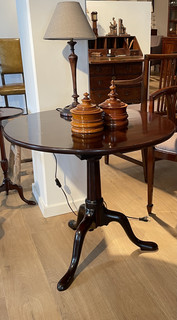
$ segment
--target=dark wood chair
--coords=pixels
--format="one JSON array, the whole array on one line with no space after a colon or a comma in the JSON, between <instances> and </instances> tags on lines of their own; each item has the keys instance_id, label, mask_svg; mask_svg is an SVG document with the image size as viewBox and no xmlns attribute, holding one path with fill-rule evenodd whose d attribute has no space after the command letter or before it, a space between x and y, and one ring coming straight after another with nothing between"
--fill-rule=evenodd
<instances>
[{"instance_id":1,"label":"dark wood chair","mask_svg":"<svg viewBox=\"0 0 177 320\"><path fill-rule=\"evenodd\" d=\"M24 113L28 113L25 90L25 86L24 79L22 61L20 43L20 39L16 38L0 38L0 73L2 85L0 85L0 95L4 97L5 105L6 107L10 107L9 106L8 96L17 95L24 95L25 108ZM21 163L31 161L31 158L21 159L21 148L12 144L11 144L10 148L9 165L9 174L14 176L14 182L19 185L20 181ZM6 83L7 76L9 80L9 75L21 74L21 83L10 82Z\"/></svg>"},{"instance_id":2,"label":"dark wood chair","mask_svg":"<svg viewBox=\"0 0 177 320\"><path fill-rule=\"evenodd\" d=\"M163 116L167 116L171 121L172 119L177 129L177 85L160 89L150 95L149 100L149 108L150 112L157 112ZM163 159L177 162L177 132L175 132L171 138L160 144L156 145L153 149L153 153L150 161L152 161L151 166L151 170L147 171L148 177L147 179L148 183L148 213L150 214L152 210L153 204L152 206L153 189L154 171L155 161L158 160Z\"/></svg>"},{"instance_id":3,"label":"dark wood chair","mask_svg":"<svg viewBox=\"0 0 177 320\"><path fill-rule=\"evenodd\" d=\"M160 65L159 74L157 77L158 81L157 89L159 89L175 85L177 82L177 54L146 54L144 57L144 62L143 71L142 75L134 79L126 80L115 80L114 82L117 87L117 94L119 91L119 87L129 87L136 84L141 84L141 103L137 105L129 105L128 108L133 108L145 111L149 110L149 84L151 72L151 62L156 60L160 61ZM142 161L132 157L124 153L118 153L114 155L117 156L143 167L145 181L147 181L147 149L144 149L141 151L142 155ZM109 156L105 156L105 163L109 165ZM166 100L161 100L161 109L163 106L166 102ZM157 106L153 112L159 112ZM157 80L156 83L157 85Z\"/></svg>"}]
</instances>

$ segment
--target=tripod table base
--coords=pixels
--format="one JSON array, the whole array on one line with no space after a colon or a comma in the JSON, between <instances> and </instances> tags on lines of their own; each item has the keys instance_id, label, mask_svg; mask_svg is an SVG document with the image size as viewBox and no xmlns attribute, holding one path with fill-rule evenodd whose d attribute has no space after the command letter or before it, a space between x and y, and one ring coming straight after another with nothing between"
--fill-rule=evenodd
<instances>
[{"instance_id":1,"label":"tripod table base","mask_svg":"<svg viewBox=\"0 0 177 320\"><path fill-rule=\"evenodd\" d=\"M108 225L112 221L116 221L121 224L126 233L129 238L135 245L139 246L141 250L148 251L154 251L158 249L157 244L153 242L140 240L135 236L127 217L123 213L110 210L105 207L103 203L102 204L94 202L92 203L86 200L86 205L81 206L78 213L78 217L77 221L70 220L69 226L76 231L75 235L74 242L72 257L70 265L68 270L66 273L58 283L57 288L60 291L66 290L70 286L74 279L74 275L78 264L83 243L86 234L88 230L92 228L92 226L96 226ZM100 218L99 224L97 224L97 214Z\"/></svg>"}]
</instances>

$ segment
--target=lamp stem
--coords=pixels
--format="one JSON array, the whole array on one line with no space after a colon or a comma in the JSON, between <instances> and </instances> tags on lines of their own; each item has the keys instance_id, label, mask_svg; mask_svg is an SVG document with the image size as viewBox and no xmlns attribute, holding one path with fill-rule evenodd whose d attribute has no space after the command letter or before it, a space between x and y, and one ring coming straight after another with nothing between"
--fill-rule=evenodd
<instances>
[{"instance_id":1,"label":"lamp stem","mask_svg":"<svg viewBox=\"0 0 177 320\"><path fill-rule=\"evenodd\" d=\"M79 95L77 94L77 90L76 73L76 69L78 57L74 52L74 47L77 42L73 41L73 39L71 39L71 40L67 42L70 46L71 53L68 58L69 58L70 65L71 69L72 76L73 88L73 93L72 98L73 96L74 102L72 104L73 107L77 106L78 102L78 99Z\"/></svg>"}]
</instances>

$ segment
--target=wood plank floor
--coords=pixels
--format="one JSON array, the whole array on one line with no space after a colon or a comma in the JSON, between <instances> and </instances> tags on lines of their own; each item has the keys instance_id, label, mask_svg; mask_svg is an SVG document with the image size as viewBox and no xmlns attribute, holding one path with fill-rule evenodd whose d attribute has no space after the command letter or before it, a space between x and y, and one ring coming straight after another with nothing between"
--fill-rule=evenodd
<instances>
[{"instance_id":1,"label":"wood plank floor","mask_svg":"<svg viewBox=\"0 0 177 320\"><path fill-rule=\"evenodd\" d=\"M86 235L79 265L76 273L76 277L70 288L63 292L58 292L56 288L57 282L65 274L70 262L74 233L67 225L69 219L74 218L72 213L45 219L37 206L31 207L22 202L17 193L11 191L7 198L4 192L0 194L0 320L7 320L116 320L177 320L177 200L177 163L162 161L156 165L153 215L149 222L142 222L131 218L130 222L136 235L143 240L149 240L157 242L159 246L159 250L155 252L143 252L130 241L119 224L112 222L106 227L98 228ZM101 164L102 182L102 192L108 208L118 210L134 217L141 217L146 215L146 185L143 181L143 175L142 168L124 160L111 155L109 167L105 165L102 158ZM31 198L31 184L33 180L33 175L23 175L22 182L26 197ZM138 151L135 155L139 156ZM0 177L2 181L2 172Z\"/></svg>"}]
</instances>

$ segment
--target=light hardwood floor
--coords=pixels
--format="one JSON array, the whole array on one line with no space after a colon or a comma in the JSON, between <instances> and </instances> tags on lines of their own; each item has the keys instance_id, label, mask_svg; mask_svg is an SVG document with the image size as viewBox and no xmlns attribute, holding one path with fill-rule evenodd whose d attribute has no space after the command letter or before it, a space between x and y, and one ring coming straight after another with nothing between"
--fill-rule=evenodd
<instances>
[{"instance_id":1,"label":"light hardwood floor","mask_svg":"<svg viewBox=\"0 0 177 320\"><path fill-rule=\"evenodd\" d=\"M31 207L22 202L17 193L11 192L7 198L4 192L0 194L0 320L114 320L177 320L177 200L177 163L162 161L156 165L153 215L149 223L131 219L130 222L136 235L143 240L149 240L157 242L159 246L159 250L155 252L143 252L130 241L121 227L118 223L113 222L108 225L87 233L75 279L70 288L63 292L58 292L56 288L57 282L65 274L70 262L74 233L67 225L69 219L74 218L72 213L44 219L38 207ZM104 165L103 158L101 162L102 186L102 192L108 207L123 212L130 216L141 217L146 215L146 185L143 181L143 175L142 168L124 160L111 156L109 166ZM26 197L31 197L31 186L33 179L33 175L23 175L22 182ZM2 172L0 176L2 181Z\"/></svg>"},{"instance_id":2,"label":"light hardwood floor","mask_svg":"<svg viewBox=\"0 0 177 320\"><path fill-rule=\"evenodd\" d=\"M149 91L149 94L151 94L155 91L159 89L159 86L160 76L158 72L158 68L157 71L154 71L153 66L150 71L151 72L150 75Z\"/></svg>"}]
</instances>

